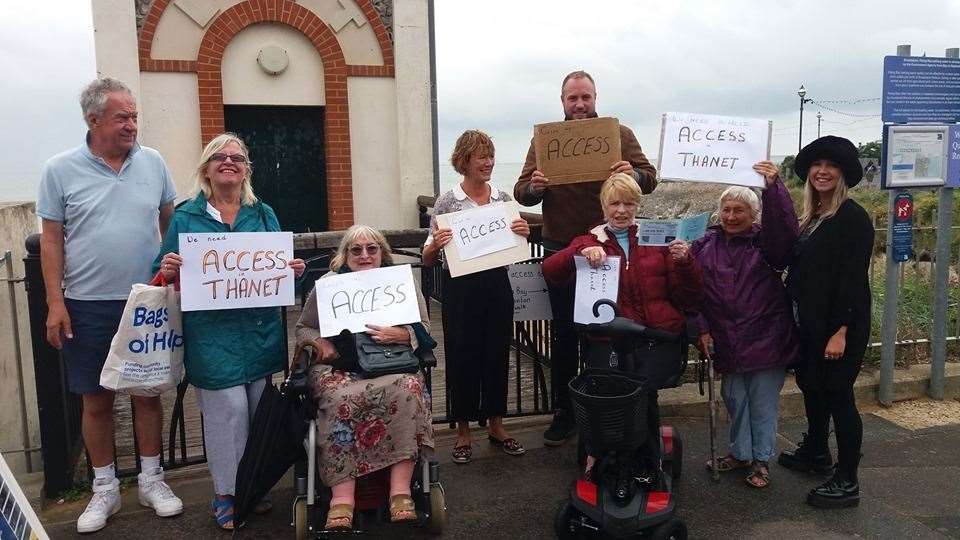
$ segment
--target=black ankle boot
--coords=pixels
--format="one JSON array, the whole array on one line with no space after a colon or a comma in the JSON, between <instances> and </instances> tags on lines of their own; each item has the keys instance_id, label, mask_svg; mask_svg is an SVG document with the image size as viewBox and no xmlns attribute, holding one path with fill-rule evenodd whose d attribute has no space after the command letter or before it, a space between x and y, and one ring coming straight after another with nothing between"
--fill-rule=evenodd
<instances>
[{"instance_id":1,"label":"black ankle boot","mask_svg":"<svg viewBox=\"0 0 960 540\"><path fill-rule=\"evenodd\" d=\"M859 506L859 486L857 480L848 478L837 472L832 478L823 484L811 490L808 494L807 499L807 503L813 506L823 508L842 508Z\"/></svg>"},{"instance_id":2,"label":"black ankle boot","mask_svg":"<svg viewBox=\"0 0 960 540\"><path fill-rule=\"evenodd\" d=\"M831 455L823 444L820 448L816 448L809 439L805 432L797 448L794 452L781 452L778 458L778 463L782 466L789 469L801 472L810 472L821 475L827 475L833 472L833 463Z\"/></svg>"}]
</instances>

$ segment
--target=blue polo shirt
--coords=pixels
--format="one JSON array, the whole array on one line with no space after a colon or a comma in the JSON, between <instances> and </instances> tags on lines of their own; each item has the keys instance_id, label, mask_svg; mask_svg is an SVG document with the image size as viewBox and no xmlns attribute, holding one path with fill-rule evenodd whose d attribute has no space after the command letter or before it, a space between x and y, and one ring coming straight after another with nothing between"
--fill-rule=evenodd
<instances>
[{"instance_id":1,"label":"blue polo shirt","mask_svg":"<svg viewBox=\"0 0 960 540\"><path fill-rule=\"evenodd\" d=\"M147 282L151 276L151 263L160 247L160 237L158 228L159 208L174 201L176 195L170 172L157 150L134 144L118 174L101 158L93 154L86 143L50 158L42 169L37 205L37 214L44 219L63 223L65 231L65 262L64 275L65 297L77 300L123 300L128 297L132 284Z\"/></svg>"}]
</instances>

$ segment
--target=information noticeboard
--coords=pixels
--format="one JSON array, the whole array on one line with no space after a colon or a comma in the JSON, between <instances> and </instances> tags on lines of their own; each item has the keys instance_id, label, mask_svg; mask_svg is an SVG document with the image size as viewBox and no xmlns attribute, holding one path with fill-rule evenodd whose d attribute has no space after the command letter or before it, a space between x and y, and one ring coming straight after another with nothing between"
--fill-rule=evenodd
<instances>
[{"instance_id":1,"label":"information noticeboard","mask_svg":"<svg viewBox=\"0 0 960 540\"><path fill-rule=\"evenodd\" d=\"M960 122L960 59L935 57L885 56L884 61L882 102L882 121L894 123L922 122L937 123L953 123Z\"/></svg>"},{"instance_id":2,"label":"information noticeboard","mask_svg":"<svg viewBox=\"0 0 960 540\"><path fill-rule=\"evenodd\" d=\"M946 125L888 125L884 127L883 142L883 165L881 173L881 188L886 189L893 189L923 187L939 187L945 185L948 172L948 153L950 134L950 127Z\"/></svg>"}]
</instances>

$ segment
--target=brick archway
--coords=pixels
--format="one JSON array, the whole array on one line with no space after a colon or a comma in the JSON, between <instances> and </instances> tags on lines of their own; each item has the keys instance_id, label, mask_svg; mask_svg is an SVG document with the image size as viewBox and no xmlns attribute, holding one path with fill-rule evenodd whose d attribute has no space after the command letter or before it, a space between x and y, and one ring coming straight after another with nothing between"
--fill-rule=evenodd
<instances>
[{"instance_id":1,"label":"brick archway","mask_svg":"<svg viewBox=\"0 0 960 540\"><path fill-rule=\"evenodd\" d=\"M356 0L373 29L379 43L384 62L383 66L347 65L340 45L332 30L312 11L289 0L247 0L234 5L218 14L203 36L196 60L156 60L151 58L152 41L161 16L171 0L154 0L139 35L139 54L141 71L197 72L202 145L224 130L223 94L221 65L225 49L234 36L247 27L260 22L275 22L285 24L303 33L314 45L321 57L324 67L325 100L326 104L324 123L328 217L329 228L333 230L348 228L353 222L352 180L347 83L347 75L394 77L394 57L389 35L370 0Z\"/></svg>"}]
</instances>

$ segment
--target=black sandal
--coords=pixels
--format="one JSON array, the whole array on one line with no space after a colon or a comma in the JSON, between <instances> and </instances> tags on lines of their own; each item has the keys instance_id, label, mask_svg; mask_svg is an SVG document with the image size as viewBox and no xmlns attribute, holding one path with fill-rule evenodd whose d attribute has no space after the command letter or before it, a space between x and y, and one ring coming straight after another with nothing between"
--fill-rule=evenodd
<instances>
[{"instance_id":1,"label":"black sandal","mask_svg":"<svg viewBox=\"0 0 960 540\"><path fill-rule=\"evenodd\" d=\"M453 447L452 456L452 462L460 464L465 464L470 463L472 456L472 445L461 445Z\"/></svg>"},{"instance_id":2,"label":"black sandal","mask_svg":"<svg viewBox=\"0 0 960 540\"><path fill-rule=\"evenodd\" d=\"M488 439L492 445L501 447L504 453L514 456L519 456L525 454L525 449L519 441L511 437L501 440L496 438L492 435L488 435Z\"/></svg>"},{"instance_id":3,"label":"black sandal","mask_svg":"<svg viewBox=\"0 0 960 540\"><path fill-rule=\"evenodd\" d=\"M744 480L752 487L760 489L767 487L769 484L769 470L767 462L755 461L752 466L752 471Z\"/></svg>"}]
</instances>

